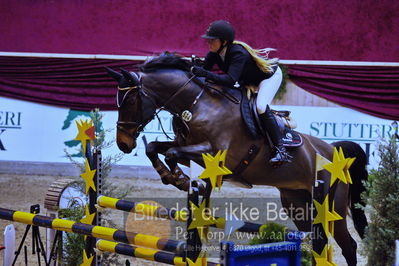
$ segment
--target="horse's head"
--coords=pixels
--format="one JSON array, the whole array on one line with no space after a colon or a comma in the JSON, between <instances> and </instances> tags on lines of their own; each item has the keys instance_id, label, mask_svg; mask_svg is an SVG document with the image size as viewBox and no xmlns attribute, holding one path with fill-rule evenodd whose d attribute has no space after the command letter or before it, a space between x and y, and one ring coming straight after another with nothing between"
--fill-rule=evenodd
<instances>
[{"instance_id":1,"label":"horse's head","mask_svg":"<svg viewBox=\"0 0 399 266\"><path fill-rule=\"evenodd\" d=\"M116 99L118 110L117 133L117 144L120 150L126 153L130 153L136 146L136 139L147 123L151 121L155 113L156 107L149 97L145 93L142 88L142 86L137 73L124 70L123 69L121 74L107 67L107 73L118 82L118 89Z\"/></svg>"},{"instance_id":2,"label":"horse's head","mask_svg":"<svg viewBox=\"0 0 399 266\"><path fill-rule=\"evenodd\" d=\"M170 53L165 53L148 61L140 67L140 72L143 76L142 80L137 73L123 70L120 74L107 67L107 73L118 82L117 102L118 108L117 137L117 144L120 150L126 153L130 153L136 146L136 139L147 123L153 119L157 108L163 108L168 111L168 107L173 106L173 113L179 105L176 103L177 95L181 96L183 90L188 87L190 80L187 76L187 72L190 70L191 64L189 61ZM185 97L191 98L197 96L199 92L192 92L192 95L186 93Z\"/></svg>"}]
</instances>

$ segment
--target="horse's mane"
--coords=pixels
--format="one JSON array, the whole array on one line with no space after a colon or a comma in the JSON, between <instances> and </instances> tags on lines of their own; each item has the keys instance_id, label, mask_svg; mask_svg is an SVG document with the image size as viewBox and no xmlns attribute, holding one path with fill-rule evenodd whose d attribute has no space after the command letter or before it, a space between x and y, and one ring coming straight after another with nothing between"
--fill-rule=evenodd
<instances>
[{"instance_id":1,"label":"horse's mane","mask_svg":"<svg viewBox=\"0 0 399 266\"><path fill-rule=\"evenodd\" d=\"M181 56L172 53L166 52L164 52L164 53L157 57L155 57L147 61L142 65L139 68L141 72L147 73L156 71L160 69L172 68L179 69L185 71L189 71L191 66L191 62L190 61L185 59Z\"/></svg>"}]
</instances>

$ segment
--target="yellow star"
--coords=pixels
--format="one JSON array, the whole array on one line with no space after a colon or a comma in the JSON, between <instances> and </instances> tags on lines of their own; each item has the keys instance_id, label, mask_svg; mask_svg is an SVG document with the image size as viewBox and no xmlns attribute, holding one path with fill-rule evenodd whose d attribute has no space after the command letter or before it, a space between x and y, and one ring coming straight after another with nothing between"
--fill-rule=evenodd
<instances>
[{"instance_id":1,"label":"yellow star","mask_svg":"<svg viewBox=\"0 0 399 266\"><path fill-rule=\"evenodd\" d=\"M94 258L94 256L91 256L90 259L87 255L85 250L83 250L83 263L79 265L82 266L91 266L92 264L92 262Z\"/></svg>"},{"instance_id":2,"label":"yellow star","mask_svg":"<svg viewBox=\"0 0 399 266\"><path fill-rule=\"evenodd\" d=\"M197 258L195 262L194 262L189 258L187 258L187 262L189 266L200 266L207 265L207 260L206 253L202 255L200 254Z\"/></svg>"},{"instance_id":3,"label":"yellow star","mask_svg":"<svg viewBox=\"0 0 399 266\"><path fill-rule=\"evenodd\" d=\"M332 208L331 213L338 218L340 218L336 220L340 220L343 219L335 210L335 201L333 201L332 204ZM332 237L334 237L334 222L332 222L331 221L329 230Z\"/></svg>"},{"instance_id":4,"label":"yellow star","mask_svg":"<svg viewBox=\"0 0 399 266\"><path fill-rule=\"evenodd\" d=\"M329 195L327 194L322 204L321 204L315 200L313 201L317 211L317 215L312 223L315 224L321 223L325 232L326 236L328 237L329 226L329 222L342 219L343 218L336 213L333 213L329 211Z\"/></svg>"},{"instance_id":5,"label":"yellow star","mask_svg":"<svg viewBox=\"0 0 399 266\"><path fill-rule=\"evenodd\" d=\"M80 120L80 124L77 120L76 122L78 129L78 134L75 138L75 140L81 141L84 153L86 153L86 142L87 140L91 140L91 137L87 135L86 131L90 130L92 127L93 129L92 120L89 121L85 120L86 121Z\"/></svg>"},{"instance_id":6,"label":"yellow star","mask_svg":"<svg viewBox=\"0 0 399 266\"><path fill-rule=\"evenodd\" d=\"M189 230L192 229L205 226L212 225L216 223L216 219L208 214L208 210L206 208L206 201L203 201L199 207L197 205L190 201L190 206L192 213L192 221L188 228Z\"/></svg>"},{"instance_id":7,"label":"yellow star","mask_svg":"<svg viewBox=\"0 0 399 266\"><path fill-rule=\"evenodd\" d=\"M223 174L224 175L230 174L232 173L228 168L224 166L224 162L226 155L226 151L222 152L221 154L220 150L215 156L216 157L213 157L209 154L202 154L203 159L205 164L205 169L198 178L203 179L209 179L213 190L216 186L220 188L222 181Z\"/></svg>"},{"instance_id":8,"label":"yellow star","mask_svg":"<svg viewBox=\"0 0 399 266\"><path fill-rule=\"evenodd\" d=\"M200 239L202 245L205 239L207 243L208 241L208 237L209 227L207 226L199 226L201 227L197 227L197 229Z\"/></svg>"},{"instance_id":9,"label":"yellow star","mask_svg":"<svg viewBox=\"0 0 399 266\"><path fill-rule=\"evenodd\" d=\"M344 168L345 180L346 178L347 183L352 184L352 181L349 170L350 166L352 165L356 158L345 158L344 153L342 147L340 147L339 151L339 155L341 160L346 160L347 162Z\"/></svg>"},{"instance_id":10,"label":"yellow star","mask_svg":"<svg viewBox=\"0 0 399 266\"><path fill-rule=\"evenodd\" d=\"M96 188L94 182L94 176L96 172L95 168L93 171L92 169L91 171L90 166L87 159L86 160L85 169L85 173L82 173L80 176L85 180L86 186L86 194L87 196L90 186L95 192L96 190Z\"/></svg>"},{"instance_id":11,"label":"yellow star","mask_svg":"<svg viewBox=\"0 0 399 266\"><path fill-rule=\"evenodd\" d=\"M348 158L348 161L344 169L344 174L345 172L346 179L349 184L352 184L353 183L351 177L349 170L350 167L356 159L357 158Z\"/></svg>"},{"instance_id":12,"label":"yellow star","mask_svg":"<svg viewBox=\"0 0 399 266\"><path fill-rule=\"evenodd\" d=\"M88 205L86 205L85 212L85 217L80 220L80 222L86 224L93 225L94 217L95 219L96 212L93 212L91 215L88 207Z\"/></svg>"},{"instance_id":13,"label":"yellow star","mask_svg":"<svg viewBox=\"0 0 399 266\"><path fill-rule=\"evenodd\" d=\"M327 252L328 244L326 244L323 249L322 253L320 254L312 250L312 253L316 263L316 266L334 266L334 264L330 263L328 260L328 256Z\"/></svg>"},{"instance_id":14,"label":"yellow star","mask_svg":"<svg viewBox=\"0 0 399 266\"><path fill-rule=\"evenodd\" d=\"M225 150L222 152L218 151L219 157L219 162L220 167L221 167L225 170L229 172L228 174L229 174L233 173L225 166L225 162L227 153L227 150ZM217 178L216 186L219 188L220 191L223 181L223 175L219 175Z\"/></svg>"},{"instance_id":15,"label":"yellow star","mask_svg":"<svg viewBox=\"0 0 399 266\"><path fill-rule=\"evenodd\" d=\"M339 153L335 147L334 149L333 162L329 164L323 165L323 168L330 172L331 174L330 182L330 186L332 186L336 180L337 178L346 184L347 184L347 180L344 171L345 166L347 163L347 159L343 160L341 160Z\"/></svg>"}]
</instances>

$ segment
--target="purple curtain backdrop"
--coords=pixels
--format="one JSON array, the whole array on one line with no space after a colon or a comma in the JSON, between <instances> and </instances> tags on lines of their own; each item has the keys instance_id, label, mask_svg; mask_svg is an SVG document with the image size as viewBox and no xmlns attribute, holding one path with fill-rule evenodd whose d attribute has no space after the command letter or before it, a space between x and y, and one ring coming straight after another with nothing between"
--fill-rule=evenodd
<instances>
[{"instance_id":1,"label":"purple curtain backdrop","mask_svg":"<svg viewBox=\"0 0 399 266\"><path fill-rule=\"evenodd\" d=\"M309 92L336 103L377 117L394 120L399 120L399 67L344 66L289 65L288 72L290 78L295 84Z\"/></svg>"},{"instance_id":2,"label":"purple curtain backdrop","mask_svg":"<svg viewBox=\"0 0 399 266\"><path fill-rule=\"evenodd\" d=\"M87 0L59 0L55 1L35 0L3 0L0 6L0 52L64 53L79 54L152 55L167 50L189 56L193 54L204 57L207 47L200 37L211 22L218 19L229 20L236 29L236 37L256 48L272 47L278 49L278 53L272 55L287 60L317 60L399 62L399 0L354 0L336 1L314 0L229 0L193 0L189 1L173 0L105 0L101 1ZM106 110L114 109L115 84L103 71L104 66L133 68L137 62L116 60L52 59L0 57L0 95L13 98L84 110L89 110L96 107ZM345 106L380 117L399 120L398 106L398 67L333 67L288 65L291 79L305 90Z\"/></svg>"},{"instance_id":3,"label":"purple curtain backdrop","mask_svg":"<svg viewBox=\"0 0 399 266\"><path fill-rule=\"evenodd\" d=\"M236 29L237 39L245 41L255 48L271 47L278 49L278 57L287 60L322 60L399 62L398 46L399 42L399 0L339 0L335 1L317 0L192 0L188 1L176 0L58 0L54 1L38 0L2 0L0 7L0 52L23 52L132 55L152 55L168 50L189 56L193 54L204 56L207 48L206 43L200 38L212 20L223 19L230 21Z\"/></svg>"},{"instance_id":4,"label":"purple curtain backdrop","mask_svg":"<svg viewBox=\"0 0 399 266\"><path fill-rule=\"evenodd\" d=\"M112 78L108 76L104 67L107 66L119 71L121 67L131 71L136 71L138 62L126 60L110 60L68 59L43 58L6 57L0 57L0 95L11 98L35 102L81 110L91 110L98 107L102 110L116 110L115 98L117 85Z\"/></svg>"},{"instance_id":5,"label":"purple curtain backdrop","mask_svg":"<svg viewBox=\"0 0 399 266\"><path fill-rule=\"evenodd\" d=\"M103 110L115 110L116 82L106 75L105 66L118 70L122 67L132 71L136 70L139 62L124 60L74 59L39 58L5 57L0 57L0 95L7 97L82 110L90 110L97 107ZM290 79L300 87L314 94L341 105L375 116L387 119L399 120L399 67L380 67L293 65L287 65Z\"/></svg>"}]
</instances>

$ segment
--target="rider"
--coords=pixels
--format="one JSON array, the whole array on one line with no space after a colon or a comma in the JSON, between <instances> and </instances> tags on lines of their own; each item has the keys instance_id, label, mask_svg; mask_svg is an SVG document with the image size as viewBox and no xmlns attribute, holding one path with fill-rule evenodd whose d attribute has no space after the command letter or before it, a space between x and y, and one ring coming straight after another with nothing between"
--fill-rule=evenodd
<instances>
[{"instance_id":1,"label":"rider","mask_svg":"<svg viewBox=\"0 0 399 266\"><path fill-rule=\"evenodd\" d=\"M223 20L219 20L211 23L205 34L202 37L206 39L210 50L205 59L204 67L194 66L191 71L197 76L203 77L220 85L239 88L240 86L251 85L259 86L258 96L256 100L257 110L263 128L268 134L275 148L275 152L269 162L273 165L289 162L289 156L283 144L282 135L276 120L269 106L275 95L282 81L282 72L277 64L277 60L269 60L265 57L262 57L260 53L265 53L266 49L260 50L256 50L252 48L244 42L234 41L235 35L234 27L228 22ZM212 67L217 64L224 73L218 74L211 72Z\"/></svg>"}]
</instances>

